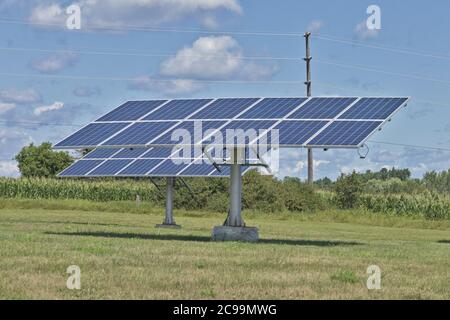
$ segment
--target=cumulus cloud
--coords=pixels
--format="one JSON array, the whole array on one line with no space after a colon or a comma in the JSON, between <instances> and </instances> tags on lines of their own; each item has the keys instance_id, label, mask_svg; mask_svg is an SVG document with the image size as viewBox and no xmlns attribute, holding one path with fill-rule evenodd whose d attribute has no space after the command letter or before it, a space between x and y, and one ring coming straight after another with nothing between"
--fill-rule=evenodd
<instances>
[{"instance_id":1,"label":"cumulus cloud","mask_svg":"<svg viewBox=\"0 0 450 320\"><path fill-rule=\"evenodd\" d=\"M373 38L376 38L378 35L380 30L375 29L371 30L367 28L366 20L356 25L354 32L357 38L361 40L365 40Z\"/></svg>"},{"instance_id":2,"label":"cumulus cloud","mask_svg":"<svg viewBox=\"0 0 450 320\"><path fill-rule=\"evenodd\" d=\"M15 108L16 106L15 104L11 103L1 103L0 101L0 114L6 113L6 112Z\"/></svg>"},{"instance_id":3,"label":"cumulus cloud","mask_svg":"<svg viewBox=\"0 0 450 320\"><path fill-rule=\"evenodd\" d=\"M218 10L223 10L237 14L242 14L242 9L237 0L126 0L80 0L78 3L82 9L83 17L83 24L96 27L118 27L130 25L137 26L152 26L191 17L204 16ZM64 8L56 2L48 4L42 4L35 7L32 11L29 20L37 25L56 25L64 27L66 18Z\"/></svg>"},{"instance_id":4,"label":"cumulus cloud","mask_svg":"<svg viewBox=\"0 0 450 320\"><path fill-rule=\"evenodd\" d=\"M42 101L42 97L41 94L34 89L16 90L18 89L7 89L3 90L0 90L0 99L5 102L12 103L24 104L29 103L34 103Z\"/></svg>"},{"instance_id":5,"label":"cumulus cloud","mask_svg":"<svg viewBox=\"0 0 450 320\"><path fill-rule=\"evenodd\" d=\"M68 17L65 17L65 10L57 3L53 3L51 4L39 4L33 9L29 18L30 22L39 25L47 25L51 26L54 25L58 25L65 26L65 21Z\"/></svg>"},{"instance_id":6,"label":"cumulus cloud","mask_svg":"<svg viewBox=\"0 0 450 320\"><path fill-rule=\"evenodd\" d=\"M233 38L229 36L211 36L207 37L200 37L190 46L182 49L173 57L163 62L160 69L160 74L164 76L175 77L209 80L220 80L234 78L244 79L267 78L273 74L274 69L266 66L246 61L243 59L243 50L237 41Z\"/></svg>"},{"instance_id":7,"label":"cumulus cloud","mask_svg":"<svg viewBox=\"0 0 450 320\"><path fill-rule=\"evenodd\" d=\"M40 106L34 109L34 113L37 117L38 116L44 113L48 112L62 109L64 107L64 103L62 102L56 102L52 104L45 106Z\"/></svg>"},{"instance_id":8,"label":"cumulus cloud","mask_svg":"<svg viewBox=\"0 0 450 320\"><path fill-rule=\"evenodd\" d=\"M277 71L277 67L272 65L268 66L243 59L243 50L237 41L233 38L229 36L209 36L199 38L190 45L181 49L172 57L162 62L157 75L162 81L156 80L151 77L145 76L138 77L134 82L130 84L129 88L136 90L149 90L174 95L191 93L207 87L197 81L238 80L249 80L253 81L258 80L269 79Z\"/></svg>"},{"instance_id":9,"label":"cumulus cloud","mask_svg":"<svg viewBox=\"0 0 450 320\"><path fill-rule=\"evenodd\" d=\"M65 68L74 66L78 61L78 55L70 52L65 53L57 54L52 55L42 58L34 60L29 65L34 69L42 73L55 73Z\"/></svg>"},{"instance_id":10,"label":"cumulus cloud","mask_svg":"<svg viewBox=\"0 0 450 320\"><path fill-rule=\"evenodd\" d=\"M204 88L203 84L187 79L162 80L155 80L147 76L142 76L136 78L131 84L130 82L129 88L133 90L142 90L160 92L166 94L175 96L185 94L192 93L200 90Z\"/></svg>"}]
</instances>

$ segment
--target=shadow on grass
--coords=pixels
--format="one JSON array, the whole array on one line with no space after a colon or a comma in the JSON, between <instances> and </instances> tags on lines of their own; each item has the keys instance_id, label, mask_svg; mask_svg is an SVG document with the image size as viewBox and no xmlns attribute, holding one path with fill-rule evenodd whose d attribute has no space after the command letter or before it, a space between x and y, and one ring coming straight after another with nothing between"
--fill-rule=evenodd
<instances>
[{"instance_id":1,"label":"shadow on grass","mask_svg":"<svg viewBox=\"0 0 450 320\"><path fill-rule=\"evenodd\" d=\"M7 220L4 222L11 223L21 223L42 224L63 224L68 225L72 224L75 225L96 226L105 226L132 227L138 227L136 226L127 225L115 223L107 223L87 222L65 221L57 221L35 220L25 220L27 219L20 220L16 220L10 219L12 220Z\"/></svg>"},{"instance_id":2,"label":"shadow on grass","mask_svg":"<svg viewBox=\"0 0 450 320\"><path fill-rule=\"evenodd\" d=\"M450 244L450 240L441 240L437 241L438 243L449 244Z\"/></svg>"},{"instance_id":3,"label":"shadow on grass","mask_svg":"<svg viewBox=\"0 0 450 320\"><path fill-rule=\"evenodd\" d=\"M157 240L187 241L200 242L211 242L211 238L204 236L187 235L161 234L143 234L127 233L105 232L45 232L45 234L51 235L74 236L97 237L115 238L134 239ZM260 239L257 244L274 244L287 245L310 246L330 247L333 246L346 246L361 245L361 243L348 241L338 241L316 240L306 240L284 239Z\"/></svg>"}]
</instances>

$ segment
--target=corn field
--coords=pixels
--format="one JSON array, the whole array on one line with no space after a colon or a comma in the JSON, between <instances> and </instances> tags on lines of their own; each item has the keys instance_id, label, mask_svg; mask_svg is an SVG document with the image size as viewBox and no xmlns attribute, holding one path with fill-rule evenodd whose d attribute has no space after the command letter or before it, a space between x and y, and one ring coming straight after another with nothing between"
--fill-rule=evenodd
<instances>
[{"instance_id":1,"label":"corn field","mask_svg":"<svg viewBox=\"0 0 450 320\"><path fill-rule=\"evenodd\" d=\"M96 201L118 201L135 200L138 194L141 200L153 202L157 200L158 194L154 186L148 181L115 180L117 181L86 180L50 179L42 178L18 179L0 178L0 197L7 198L42 199L78 199Z\"/></svg>"},{"instance_id":2,"label":"corn field","mask_svg":"<svg viewBox=\"0 0 450 320\"><path fill-rule=\"evenodd\" d=\"M34 199L77 199L103 202L112 201L135 201L137 194L141 200L157 205L163 205L164 198L149 181L121 180L79 180L40 178L20 179L0 178L0 198L11 198ZM338 207L335 193L328 191L315 190L294 183L278 182L252 175L248 175L244 184L243 197L243 205L245 209L273 212L287 211L294 212L308 212ZM393 193L389 194L367 193L359 194L356 208L384 214L418 217L429 219L450 219L450 196L424 190L421 194ZM214 211L226 212L227 204L227 185L225 180L197 179L191 184L196 193L195 199L184 189L177 190L175 197L175 206L179 208L194 209L206 209ZM269 198L270 194L279 196Z\"/></svg>"}]
</instances>

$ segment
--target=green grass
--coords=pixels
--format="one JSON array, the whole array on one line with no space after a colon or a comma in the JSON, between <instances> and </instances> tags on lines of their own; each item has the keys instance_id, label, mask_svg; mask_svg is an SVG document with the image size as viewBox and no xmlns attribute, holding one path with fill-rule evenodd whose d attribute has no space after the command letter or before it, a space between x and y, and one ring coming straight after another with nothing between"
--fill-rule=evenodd
<instances>
[{"instance_id":1,"label":"green grass","mask_svg":"<svg viewBox=\"0 0 450 320\"><path fill-rule=\"evenodd\" d=\"M175 211L176 221L184 227L180 230L155 229L154 225L162 221L163 209L143 204L138 208L132 203L96 203L84 201L72 201L8 200L0 199L0 299L141 299L145 298L218 299L347 299L450 299L450 221L426 221L349 211L319 212L315 214L263 214L256 212L244 212L247 225L259 227L261 240L258 244L232 242L218 243L209 241L211 228L224 222L224 215L206 212ZM74 264L81 267L82 290L74 291L66 289L67 267ZM377 264L382 270L382 290L366 289L367 266Z\"/></svg>"}]
</instances>

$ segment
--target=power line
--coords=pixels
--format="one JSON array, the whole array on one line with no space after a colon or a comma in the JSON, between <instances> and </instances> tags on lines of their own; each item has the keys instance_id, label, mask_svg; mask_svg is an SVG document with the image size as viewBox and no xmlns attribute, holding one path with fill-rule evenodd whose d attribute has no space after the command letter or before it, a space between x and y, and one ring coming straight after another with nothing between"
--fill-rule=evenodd
<instances>
[{"instance_id":1,"label":"power line","mask_svg":"<svg viewBox=\"0 0 450 320\"><path fill-rule=\"evenodd\" d=\"M315 61L320 63L337 66L347 68L357 69L359 70L380 73L390 75L398 76L412 79L419 80L435 82L446 84L450 84L450 80L445 80L419 75L410 74L404 73L393 72L385 70L377 69L360 65L356 65L344 63L337 62L326 60L316 59Z\"/></svg>"},{"instance_id":2,"label":"power line","mask_svg":"<svg viewBox=\"0 0 450 320\"><path fill-rule=\"evenodd\" d=\"M437 147L431 146L416 145L397 143L371 140L368 142L372 143L388 145L397 146L407 147L412 148L423 149L427 149L441 151L450 151L450 148Z\"/></svg>"},{"instance_id":3,"label":"power line","mask_svg":"<svg viewBox=\"0 0 450 320\"><path fill-rule=\"evenodd\" d=\"M157 78L149 78L149 81L159 83L172 83L177 81L184 80L189 81L195 83L218 83L225 84L229 83L240 84L293 84L298 85L303 84L303 81L285 80L210 80L188 79L182 79L177 78L175 79ZM139 80L139 77L132 78L122 77L93 76L73 76L65 75L43 74L32 74L10 73L0 73L0 76L10 77L41 78L59 79L82 80L97 80L114 81L118 81L133 82Z\"/></svg>"},{"instance_id":4,"label":"power line","mask_svg":"<svg viewBox=\"0 0 450 320\"><path fill-rule=\"evenodd\" d=\"M366 43L359 41L352 40L334 37L335 36L326 35L319 33L311 36L319 40L331 41L338 43L345 44L373 49L388 51L396 53L413 55L418 56L424 57L433 58L444 60L450 60L450 55L440 54L441 53L423 52L413 50L409 48L403 48L383 45Z\"/></svg>"},{"instance_id":5,"label":"power line","mask_svg":"<svg viewBox=\"0 0 450 320\"><path fill-rule=\"evenodd\" d=\"M31 52L46 53L74 54L98 55L121 56L146 57L176 57L178 53L141 53L123 52L101 51L85 51L77 49L50 49L30 48L8 47L0 47L0 50L7 51ZM194 55L192 54L188 55L183 53L183 57L192 58L216 58L236 60L267 60L288 61L292 61L299 62L303 59L295 57L284 57L262 56L241 56L219 55L204 55L198 54Z\"/></svg>"},{"instance_id":6,"label":"power line","mask_svg":"<svg viewBox=\"0 0 450 320\"><path fill-rule=\"evenodd\" d=\"M294 37L301 37L304 33L286 32L262 32L244 31L222 30L189 29L170 28L148 27L133 25L111 26L97 26L84 24L82 29L91 30L100 30L123 31L141 31L150 32L173 33L219 34L237 35L260 36L271 36ZM55 27L64 28L64 24L52 23L33 22L29 21L0 18L0 23L9 24L28 25L32 25L46 27Z\"/></svg>"}]
</instances>

